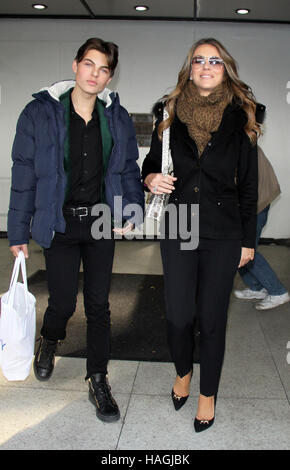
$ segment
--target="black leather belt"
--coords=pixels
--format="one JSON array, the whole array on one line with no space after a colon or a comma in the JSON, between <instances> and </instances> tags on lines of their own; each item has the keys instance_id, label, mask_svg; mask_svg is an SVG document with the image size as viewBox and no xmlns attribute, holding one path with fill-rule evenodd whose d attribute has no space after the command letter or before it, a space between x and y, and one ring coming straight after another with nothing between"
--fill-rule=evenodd
<instances>
[{"instance_id":1,"label":"black leather belt","mask_svg":"<svg viewBox=\"0 0 290 470\"><path fill-rule=\"evenodd\" d=\"M94 207L67 207L63 208L63 214L69 214L73 216L77 216L81 218L82 217L91 216L92 208Z\"/></svg>"}]
</instances>

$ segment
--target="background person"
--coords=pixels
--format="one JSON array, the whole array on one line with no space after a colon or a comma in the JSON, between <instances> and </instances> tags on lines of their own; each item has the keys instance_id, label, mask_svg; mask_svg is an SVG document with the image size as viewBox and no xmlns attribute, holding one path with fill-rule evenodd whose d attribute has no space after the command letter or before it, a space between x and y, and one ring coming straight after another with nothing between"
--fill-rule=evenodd
<instances>
[{"instance_id":1,"label":"background person","mask_svg":"<svg viewBox=\"0 0 290 470\"><path fill-rule=\"evenodd\" d=\"M262 231L267 222L270 205L281 193L280 186L273 168L260 146L258 146L258 193L256 246L255 259L239 269L239 273L247 288L242 290L234 290L234 294L236 298L245 300L252 299L260 300L255 306L256 309L261 310L271 309L288 302L290 299L289 294L264 256L257 250Z\"/></svg>"}]
</instances>

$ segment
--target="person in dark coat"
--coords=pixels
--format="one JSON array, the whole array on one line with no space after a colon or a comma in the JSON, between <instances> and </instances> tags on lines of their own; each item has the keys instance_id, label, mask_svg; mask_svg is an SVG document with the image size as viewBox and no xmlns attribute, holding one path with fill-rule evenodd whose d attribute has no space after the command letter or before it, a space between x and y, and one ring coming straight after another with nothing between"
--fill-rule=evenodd
<instances>
[{"instance_id":1,"label":"person in dark coat","mask_svg":"<svg viewBox=\"0 0 290 470\"><path fill-rule=\"evenodd\" d=\"M121 235L131 230L134 224L142 223L143 217L144 194L137 162L138 150L133 124L126 110L120 105L118 95L107 89L118 63L118 46L98 38L90 38L80 47L73 63L74 81L63 81L40 91L22 112L19 118L12 153L13 160L11 194L8 218L8 236L12 253L16 257L21 249L28 258L28 246L30 235L44 249L49 295L48 306L44 316L39 345L35 355L34 370L36 378L43 381L48 380L52 375L56 350L59 341L65 339L68 320L74 313L77 299L79 270L82 261L84 276L84 302L87 321L87 378L89 386L89 397L96 408L98 418L106 422L117 421L120 416L119 408L111 394L107 376L107 368L110 351L110 313L108 300L114 252L114 231ZM129 204L136 207L136 216L125 210ZM98 230L100 219L107 228ZM111 226L113 216L115 229Z\"/></svg>"},{"instance_id":2,"label":"person in dark coat","mask_svg":"<svg viewBox=\"0 0 290 470\"><path fill-rule=\"evenodd\" d=\"M238 268L253 260L255 243L257 202L257 140L260 130L255 118L256 103L249 87L239 79L235 61L223 46L216 39L201 39L191 47L186 60L179 74L176 88L162 100L170 116L164 120L161 114L157 120L150 150L143 163L142 176L145 187L155 194L170 194L168 207L174 205L178 212L186 205L188 217L196 218L195 206L199 207L199 242L197 247L190 249L182 248L181 241L188 227L178 227L177 236L170 230L170 224L166 224L167 211L165 215L165 230L160 242L164 277L168 340L177 375L172 391L172 399L176 410L181 409L188 397L193 365L193 323L197 315L200 331L200 394L194 426L197 433L214 424L215 405L225 349L225 336L228 305L234 277ZM170 145L174 175L161 174L162 131L170 126Z\"/></svg>"}]
</instances>

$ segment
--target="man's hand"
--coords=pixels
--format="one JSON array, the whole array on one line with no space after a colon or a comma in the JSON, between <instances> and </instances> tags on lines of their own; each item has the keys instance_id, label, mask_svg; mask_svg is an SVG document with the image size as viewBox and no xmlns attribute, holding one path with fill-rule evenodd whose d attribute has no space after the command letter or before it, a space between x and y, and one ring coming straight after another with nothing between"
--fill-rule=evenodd
<instances>
[{"instance_id":1,"label":"man's hand","mask_svg":"<svg viewBox=\"0 0 290 470\"><path fill-rule=\"evenodd\" d=\"M239 268L245 265L250 261L254 259L255 250L253 249L242 247L241 256L240 262L238 268Z\"/></svg>"},{"instance_id":2,"label":"man's hand","mask_svg":"<svg viewBox=\"0 0 290 470\"><path fill-rule=\"evenodd\" d=\"M129 223L122 228L114 228L113 231L118 234L120 235L124 235L128 233L134 228L134 224L130 223Z\"/></svg>"},{"instance_id":3,"label":"man's hand","mask_svg":"<svg viewBox=\"0 0 290 470\"><path fill-rule=\"evenodd\" d=\"M22 244L24 245L19 245L11 246L10 249L11 253L12 251L13 256L17 257L19 252L22 251L26 259L27 258L29 257L27 244Z\"/></svg>"}]
</instances>

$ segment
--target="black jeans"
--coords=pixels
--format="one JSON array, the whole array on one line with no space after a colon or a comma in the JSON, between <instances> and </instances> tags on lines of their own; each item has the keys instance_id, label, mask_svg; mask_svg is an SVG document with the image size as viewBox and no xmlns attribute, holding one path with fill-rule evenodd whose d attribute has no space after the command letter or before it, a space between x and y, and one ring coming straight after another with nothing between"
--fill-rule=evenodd
<instances>
[{"instance_id":1,"label":"black jeans","mask_svg":"<svg viewBox=\"0 0 290 470\"><path fill-rule=\"evenodd\" d=\"M110 314L108 298L109 294L115 245L114 239L104 239L96 240L91 237L91 226L96 218L89 216L80 218L68 215L66 219L66 233L56 233L49 249L44 249L49 293L48 307L45 313L41 331L41 335L47 339L54 340L63 340L66 335L66 324L75 311L78 291L78 283L81 260L83 264L84 284L83 289L85 313L87 320L87 378L94 373L107 373L107 367L110 351Z\"/></svg>"},{"instance_id":2,"label":"black jeans","mask_svg":"<svg viewBox=\"0 0 290 470\"><path fill-rule=\"evenodd\" d=\"M228 306L234 278L239 262L241 254L241 242L237 240L218 240L200 239L198 248L194 250L180 250L180 240L163 239L160 244L164 273L165 298L166 306L168 339L171 355L178 375L182 377L189 373L193 366L193 325L195 317L198 318L200 333L200 393L206 396L211 396L217 394L225 347L225 338Z\"/></svg>"}]
</instances>

